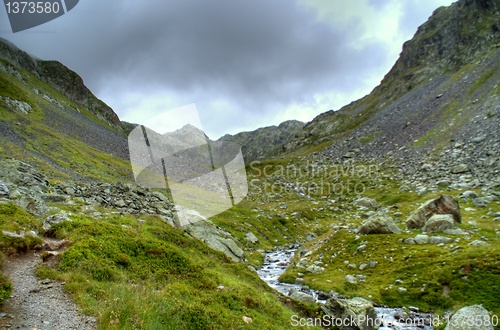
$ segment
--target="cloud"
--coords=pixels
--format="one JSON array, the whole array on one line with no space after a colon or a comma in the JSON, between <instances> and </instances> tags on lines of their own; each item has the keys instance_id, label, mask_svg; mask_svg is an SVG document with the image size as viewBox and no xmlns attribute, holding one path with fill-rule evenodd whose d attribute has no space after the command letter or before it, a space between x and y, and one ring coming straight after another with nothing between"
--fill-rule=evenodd
<instances>
[{"instance_id":1,"label":"cloud","mask_svg":"<svg viewBox=\"0 0 500 330\"><path fill-rule=\"evenodd\" d=\"M109 0L82 2L68 14L36 29L6 37L22 48L44 59L57 59L82 75L87 85L124 119L138 122L163 111L195 102L209 136L218 136L228 132L253 129L293 118L303 118L307 120L324 111L337 108L366 93L373 88L394 62L401 45L399 30L407 34L406 20L400 21L410 11L418 11L417 0L411 0L409 5L401 5L395 0L360 0L355 2L312 0L282 0L228 1L222 0L160 1Z\"/></svg>"}]
</instances>

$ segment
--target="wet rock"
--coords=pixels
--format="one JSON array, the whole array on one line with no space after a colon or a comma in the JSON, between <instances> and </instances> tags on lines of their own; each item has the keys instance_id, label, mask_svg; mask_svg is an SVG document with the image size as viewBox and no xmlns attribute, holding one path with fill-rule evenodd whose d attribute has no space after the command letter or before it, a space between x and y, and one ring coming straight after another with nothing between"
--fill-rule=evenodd
<instances>
[{"instance_id":1,"label":"wet rock","mask_svg":"<svg viewBox=\"0 0 500 330\"><path fill-rule=\"evenodd\" d=\"M442 232L445 230L454 228L454 220L452 215L450 214L435 214L428 219L422 229L423 232L432 233L438 232Z\"/></svg>"},{"instance_id":2,"label":"wet rock","mask_svg":"<svg viewBox=\"0 0 500 330\"><path fill-rule=\"evenodd\" d=\"M422 228L425 224L428 219L435 214L451 214L455 222L461 222L461 214L459 205L457 201L450 196L446 195L443 195L435 199L427 201L423 204L408 217L406 221L406 224L409 229Z\"/></svg>"},{"instance_id":3,"label":"wet rock","mask_svg":"<svg viewBox=\"0 0 500 330\"><path fill-rule=\"evenodd\" d=\"M359 234L387 234L400 233L400 229L396 226L391 217L385 214L377 214L364 221L359 229Z\"/></svg>"},{"instance_id":4,"label":"wet rock","mask_svg":"<svg viewBox=\"0 0 500 330\"><path fill-rule=\"evenodd\" d=\"M355 322L346 322L338 329L345 330L373 330L377 329L375 320L377 316L373 304L369 301L361 297L357 297L350 299L345 299L334 296L326 301L326 303L321 307L325 314L336 319L350 320L354 319Z\"/></svg>"},{"instance_id":5,"label":"wet rock","mask_svg":"<svg viewBox=\"0 0 500 330\"><path fill-rule=\"evenodd\" d=\"M475 305L471 306L465 307L459 310L453 315L444 330L492 330L494 329L492 325L485 325L484 320L490 320L490 315L486 309L479 305Z\"/></svg>"}]
</instances>

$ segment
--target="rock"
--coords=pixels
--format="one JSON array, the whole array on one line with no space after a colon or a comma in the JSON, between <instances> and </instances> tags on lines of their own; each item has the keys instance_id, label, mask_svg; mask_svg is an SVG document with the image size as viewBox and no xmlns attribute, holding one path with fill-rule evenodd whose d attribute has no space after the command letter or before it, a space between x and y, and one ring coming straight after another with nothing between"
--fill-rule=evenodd
<instances>
[{"instance_id":1,"label":"rock","mask_svg":"<svg viewBox=\"0 0 500 330\"><path fill-rule=\"evenodd\" d=\"M484 324L486 324L485 320L492 320L487 310L480 305L475 305L462 308L455 313L451 318L444 330L492 330L494 329L490 322L489 326Z\"/></svg>"},{"instance_id":2,"label":"rock","mask_svg":"<svg viewBox=\"0 0 500 330\"><path fill-rule=\"evenodd\" d=\"M477 198L479 197L478 194L473 191L469 191L471 190L463 192L460 195L461 198Z\"/></svg>"},{"instance_id":3,"label":"rock","mask_svg":"<svg viewBox=\"0 0 500 330\"><path fill-rule=\"evenodd\" d=\"M407 291L408 290L404 287L398 287L398 289L397 289L399 293L406 293Z\"/></svg>"},{"instance_id":4,"label":"rock","mask_svg":"<svg viewBox=\"0 0 500 330\"><path fill-rule=\"evenodd\" d=\"M312 265L308 267L307 266L306 271L316 274L319 274L323 272L324 270L324 268L316 265Z\"/></svg>"},{"instance_id":5,"label":"rock","mask_svg":"<svg viewBox=\"0 0 500 330\"><path fill-rule=\"evenodd\" d=\"M354 201L354 205L355 205L362 208L370 209L374 209L378 208L379 204L378 203L375 199L364 197L363 197Z\"/></svg>"},{"instance_id":6,"label":"rock","mask_svg":"<svg viewBox=\"0 0 500 330\"><path fill-rule=\"evenodd\" d=\"M375 268L377 263L374 261L372 261L368 263L368 266L371 268Z\"/></svg>"},{"instance_id":7,"label":"rock","mask_svg":"<svg viewBox=\"0 0 500 330\"><path fill-rule=\"evenodd\" d=\"M412 238L408 238L403 241L405 244L416 244L415 240Z\"/></svg>"},{"instance_id":8,"label":"rock","mask_svg":"<svg viewBox=\"0 0 500 330\"><path fill-rule=\"evenodd\" d=\"M257 272L256 268L250 265L246 268L249 268L247 269L253 272Z\"/></svg>"},{"instance_id":9,"label":"rock","mask_svg":"<svg viewBox=\"0 0 500 330\"><path fill-rule=\"evenodd\" d=\"M359 266L359 270L363 271L365 269L368 267L368 264L362 264Z\"/></svg>"},{"instance_id":10,"label":"rock","mask_svg":"<svg viewBox=\"0 0 500 330\"><path fill-rule=\"evenodd\" d=\"M465 173L469 171L469 167L465 164L461 164L454 166L450 171L452 174L456 174Z\"/></svg>"},{"instance_id":11,"label":"rock","mask_svg":"<svg viewBox=\"0 0 500 330\"><path fill-rule=\"evenodd\" d=\"M373 304L369 301L361 297L357 297L350 299L345 299L334 296L326 301L326 303L321 307L325 314L333 318L345 320L339 329L344 330L375 330L377 324L376 320L377 316ZM354 322L350 322L350 320L354 320Z\"/></svg>"},{"instance_id":12,"label":"rock","mask_svg":"<svg viewBox=\"0 0 500 330\"><path fill-rule=\"evenodd\" d=\"M429 239L429 243L432 244L445 244L453 242L454 240L451 238L440 236L431 236Z\"/></svg>"},{"instance_id":13,"label":"rock","mask_svg":"<svg viewBox=\"0 0 500 330\"><path fill-rule=\"evenodd\" d=\"M230 238L230 234L219 228L209 220L205 218L205 220L192 223L183 227L184 231L191 236L200 240L207 244L211 248L222 252L235 261L240 261L244 255L244 251L238 246L234 240Z\"/></svg>"},{"instance_id":14,"label":"rock","mask_svg":"<svg viewBox=\"0 0 500 330\"><path fill-rule=\"evenodd\" d=\"M356 284L357 282L357 278L352 275L346 275L344 280L346 284L347 283L350 284Z\"/></svg>"},{"instance_id":15,"label":"rock","mask_svg":"<svg viewBox=\"0 0 500 330\"><path fill-rule=\"evenodd\" d=\"M314 297L298 290L294 288L291 288L289 294L290 298L294 299L295 300L307 303L314 303L315 301Z\"/></svg>"},{"instance_id":16,"label":"rock","mask_svg":"<svg viewBox=\"0 0 500 330\"><path fill-rule=\"evenodd\" d=\"M425 235L416 235L414 238L415 243L420 245L429 243L429 236Z\"/></svg>"},{"instance_id":17,"label":"rock","mask_svg":"<svg viewBox=\"0 0 500 330\"><path fill-rule=\"evenodd\" d=\"M479 240L475 240L468 244L471 246L477 247L484 246L489 246L489 244L483 241Z\"/></svg>"},{"instance_id":18,"label":"rock","mask_svg":"<svg viewBox=\"0 0 500 330\"><path fill-rule=\"evenodd\" d=\"M466 232L459 228L456 228L452 229L448 229L442 232L449 235L467 235L467 232Z\"/></svg>"},{"instance_id":19,"label":"rock","mask_svg":"<svg viewBox=\"0 0 500 330\"><path fill-rule=\"evenodd\" d=\"M450 196L446 195L443 195L433 200L429 200L424 203L407 218L406 223L408 229L421 228L425 225L426 221L434 214L450 214L453 216L454 222L461 222L461 217L460 208L458 202Z\"/></svg>"},{"instance_id":20,"label":"rock","mask_svg":"<svg viewBox=\"0 0 500 330\"><path fill-rule=\"evenodd\" d=\"M478 207L483 208L487 206L484 200L485 199L479 198L476 198L472 199L472 202L474 206Z\"/></svg>"},{"instance_id":21,"label":"rock","mask_svg":"<svg viewBox=\"0 0 500 330\"><path fill-rule=\"evenodd\" d=\"M7 186L1 181L0 182L0 196L4 196L9 195L9 190Z\"/></svg>"},{"instance_id":22,"label":"rock","mask_svg":"<svg viewBox=\"0 0 500 330\"><path fill-rule=\"evenodd\" d=\"M396 226L391 217L385 214L377 214L364 221L359 229L359 234L389 234L400 233L400 229Z\"/></svg>"},{"instance_id":23,"label":"rock","mask_svg":"<svg viewBox=\"0 0 500 330\"><path fill-rule=\"evenodd\" d=\"M119 199L114 202L114 206L119 207L117 208L122 208L126 206L127 205L124 201L123 199Z\"/></svg>"},{"instance_id":24,"label":"rock","mask_svg":"<svg viewBox=\"0 0 500 330\"><path fill-rule=\"evenodd\" d=\"M259 241L258 239L253 232L249 231L251 232L248 232L245 236L245 240L250 243L255 244Z\"/></svg>"},{"instance_id":25,"label":"rock","mask_svg":"<svg viewBox=\"0 0 500 330\"><path fill-rule=\"evenodd\" d=\"M21 239L25 238L25 236L24 234L20 234L12 232L6 231L3 230L2 233L5 236L12 238Z\"/></svg>"},{"instance_id":26,"label":"rock","mask_svg":"<svg viewBox=\"0 0 500 330\"><path fill-rule=\"evenodd\" d=\"M61 212L50 216L46 218L44 222L42 227L45 232L52 230L52 226L56 224L62 223L67 221L70 222L71 220L66 212L62 211Z\"/></svg>"},{"instance_id":27,"label":"rock","mask_svg":"<svg viewBox=\"0 0 500 330\"><path fill-rule=\"evenodd\" d=\"M479 143L484 141L485 139L486 141L486 135L482 135L477 137L476 137L470 140L471 143Z\"/></svg>"},{"instance_id":28,"label":"rock","mask_svg":"<svg viewBox=\"0 0 500 330\"><path fill-rule=\"evenodd\" d=\"M445 230L454 228L454 220L452 215L450 214L435 214L428 219L422 229L423 232L432 233L438 232L442 232Z\"/></svg>"}]
</instances>

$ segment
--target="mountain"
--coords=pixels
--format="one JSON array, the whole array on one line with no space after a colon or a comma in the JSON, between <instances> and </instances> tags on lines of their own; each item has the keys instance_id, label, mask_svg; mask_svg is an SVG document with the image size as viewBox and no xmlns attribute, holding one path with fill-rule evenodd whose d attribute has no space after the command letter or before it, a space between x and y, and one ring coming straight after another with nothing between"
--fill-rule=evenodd
<instances>
[{"instance_id":1,"label":"mountain","mask_svg":"<svg viewBox=\"0 0 500 330\"><path fill-rule=\"evenodd\" d=\"M293 120L286 121L277 126L264 127L250 132L243 132L233 135L228 134L218 139L221 141L227 141L235 143L241 146L244 157L246 162L249 163L256 160L262 160L271 157L277 153L281 153L284 145L302 131L305 124L299 121Z\"/></svg>"}]
</instances>

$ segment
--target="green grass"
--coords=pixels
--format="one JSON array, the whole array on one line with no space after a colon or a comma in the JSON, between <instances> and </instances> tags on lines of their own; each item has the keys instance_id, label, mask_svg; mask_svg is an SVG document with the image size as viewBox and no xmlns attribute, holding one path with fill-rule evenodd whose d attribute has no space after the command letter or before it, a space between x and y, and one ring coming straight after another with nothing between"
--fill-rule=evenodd
<instances>
[{"instance_id":1,"label":"green grass","mask_svg":"<svg viewBox=\"0 0 500 330\"><path fill-rule=\"evenodd\" d=\"M290 318L295 312L283 305L272 290L263 283L256 274L248 270L246 264L233 262L223 254L212 250L199 241L191 238L181 231L173 228L153 216L134 217L130 216L111 215L99 220L74 215L71 222L55 225L55 236L71 240L72 245L63 255L58 266L54 270L45 265L38 269L39 276L61 279L66 282L66 288L85 312L97 316L100 329L228 329L289 329ZM251 317L253 322L249 324L242 321L243 316Z\"/></svg>"}]
</instances>

